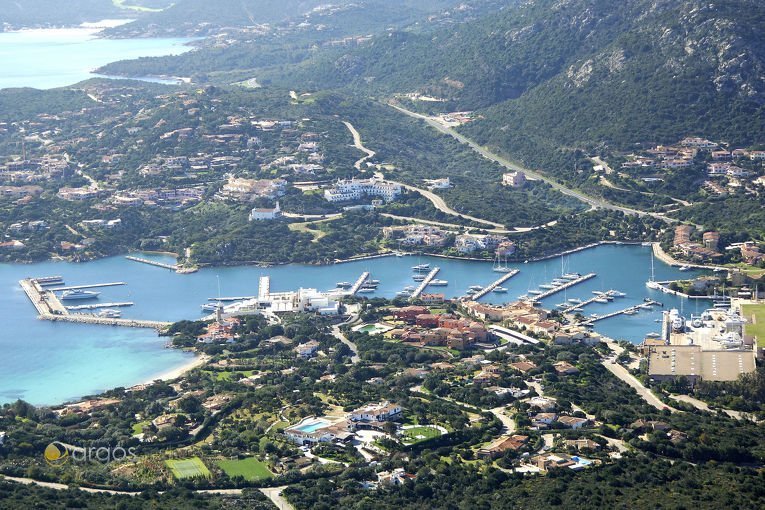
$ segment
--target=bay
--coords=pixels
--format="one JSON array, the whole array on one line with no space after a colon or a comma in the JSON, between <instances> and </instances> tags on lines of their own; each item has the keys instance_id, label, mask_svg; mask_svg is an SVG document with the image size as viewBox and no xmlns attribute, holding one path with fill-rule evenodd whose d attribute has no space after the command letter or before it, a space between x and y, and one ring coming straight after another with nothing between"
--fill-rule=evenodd
<instances>
[{"instance_id":1,"label":"bay","mask_svg":"<svg viewBox=\"0 0 765 510\"><path fill-rule=\"evenodd\" d=\"M40 89L47 89L71 85L96 76L92 71L101 66L119 60L180 54L191 49L187 44L191 39L175 38L104 39L96 37L100 28L81 28L31 29L12 32L0 33L0 67L3 71L0 75L0 88L29 87ZM163 81L153 78L147 78L152 81Z\"/></svg>"}]
</instances>

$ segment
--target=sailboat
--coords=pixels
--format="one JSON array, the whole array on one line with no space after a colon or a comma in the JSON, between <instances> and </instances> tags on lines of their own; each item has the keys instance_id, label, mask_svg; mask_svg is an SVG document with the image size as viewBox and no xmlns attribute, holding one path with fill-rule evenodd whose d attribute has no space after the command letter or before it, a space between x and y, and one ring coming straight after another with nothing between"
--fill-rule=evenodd
<instances>
[{"instance_id":1,"label":"sailboat","mask_svg":"<svg viewBox=\"0 0 765 510\"><path fill-rule=\"evenodd\" d=\"M217 301L210 300L211 302L203 304L200 307L203 312L214 312L218 310L218 308L222 308L226 305L221 301L220 280L219 275L216 275L218 291L218 296Z\"/></svg>"},{"instance_id":2,"label":"sailboat","mask_svg":"<svg viewBox=\"0 0 765 510\"><path fill-rule=\"evenodd\" d=\"M654 260L653 249L651 252L651 274L650 279L646 283L647 288L655 290L662 290L661 285L655 281Z\"/></svg>"},{"instance_id":3,"label":"sailboat","mask_svg":"<svg viewBox=\"0 0 765 510\"><path fill-rule=\"evenodd\" d=\"M504 264L501 258L500 251L501 250L497 250L495 261L492 269L494 272L507 273L513 269L507 266L507 257L505 256Z\"/></svg>"}]
</instances>

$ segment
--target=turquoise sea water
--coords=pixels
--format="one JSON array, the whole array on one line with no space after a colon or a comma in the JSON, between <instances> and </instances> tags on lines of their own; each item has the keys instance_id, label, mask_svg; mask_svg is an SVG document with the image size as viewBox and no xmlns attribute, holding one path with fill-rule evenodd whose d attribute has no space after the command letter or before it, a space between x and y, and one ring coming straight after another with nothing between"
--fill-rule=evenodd
<instances>
[{"instance_id":1,"label":"turquoise sea water","mask_svg":"<svg viewBox=\"0 0 765 510\"><path fill-rule=\"evenodd\" d=\"M336 282L353 281L365 270L381 282L377 292L366 296L392 297L406 286L413 285L411 266L426 262L442 268L438 278L448 280L449 286L427 289L452 297L464 294L470 285L487 285L501 276L491 270L492 263L408 256L382 258L328 266L281 266L265 269L254 267L207 268L191 275L178 275L171 271L114 257L82 264L51 262L27 265L0 265L0 353L0 403L22 398L37 404L53 404L108 388L136 384L188 362L190 355L163 347L166 339L157 337L153 331L36 321L35 310L18 285L18 280L32 276L62 275L68 285L123 281L129 285L101 289L100 301L133 301L135 306L122 309L124 317L168 321L201 317L200 305L216 295L219 281L222 296L252 296L257 294L258 277L270 274L272 291L294 290L300 287L326 290L334 287ZM684 308L686 314L701 312L705 305L647 289L644 285L650 274L650 247L606 245L560 258L526 264L510 264L522 271L502 286L508 288L508 294L490 294L482 301L496 303L508 302L565 272L598 273L598 277L543 301L543 306L551 308L569 298L589 299L594 291L614 289L627 293L627 297L605 304L594 303L585 309L586 314L603 314L628 307L650 297L670 307ZM659 331L660 308L632 316L621 316L597 323L596 330L614 338L640 342L646 333ZM680 271L656 260L656 280L688 278L697 273ZM144 255L150 258L172 262L171 256Z\"/></svg>"},{"instance_id":2,"label":"turquoise sea water","mask_svg":"<svg viewBox=\"0 0 765 510\"><path fill-rule=\"evenodd\" d=\"M95 76L91 71L105 64L119 60L178 54L188 51L191 47L183 45L190 39L168 38L124 39L113 40L96 38L97 29L83 28L68 28L66 29L38 29L15 32L0 33L0 88L23 87L46 89L70 85Z\"/></svg>"}]
</instances>

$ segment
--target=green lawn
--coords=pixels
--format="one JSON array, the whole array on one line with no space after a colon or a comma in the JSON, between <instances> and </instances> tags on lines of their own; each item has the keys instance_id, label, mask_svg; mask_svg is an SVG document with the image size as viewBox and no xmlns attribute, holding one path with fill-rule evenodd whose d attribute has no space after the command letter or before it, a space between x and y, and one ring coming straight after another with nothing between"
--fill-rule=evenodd
<instances>
[{"instance_id":1,"label":"green lawn","mask_svg":"<svg viewBox=\"0 0 765 510\"><path fill-rule=\"evenodd\" d=\"M166 460L165 463L171 470L175 478L180 480L185 479L203 477L208 478L212 475L201 459L197 457L192 457L194 458L179 460Z\"/></svg>"},{"instance_id":2,"label":"green lawn","mask_svg":"<svg viewBox=\"0 0 765 510\"><path fill-rule=\"evenodd\" d=\"M133 434L139 434L143 432L143 428L151 423L149 420L147 420L135 424L132 426Z\"/></svg>"},{"instance_id":3,"label":"green lawn","mask_svg":"<svg viewBox=\"0 0 765 510\"><path fill-rule=\"evenodd\" d=\"M742 305L742 313L749 323L745 327L745 334L757 337L757 342L759 347L765 347L765 304L759 304L755 305Z\"/></svg>"},{"instance_id":4,"label":"green lawn","mask_svg":"<svg viewBox=\"0 0 765 510\"><path fill-rule=\"evenodd\" d=\"M241 476L246 480L251 481L266 479L271 478L273 475L269 470L266 464L254 457L250 457L242 460L223 460L218 462L218 466L230 477Z\"/></svg>"},{"instance_id":5,"label":"green lawn","mask_svg":"<svg viewBox=\"0 0 765 510\"><path fill-rule=\"evenodd\" d=\"M204 371L202 372L208 374L213 377L218 381L231 381L234 374L240 374L244 377L249 377L255 374L255 371L251 370L245 371Z\"/></svg>"},{"instance_id":6,"label":"green lawn","mask_svg":"<svg viewBox=\"0 0 765 510\"><path fill-rule=\"evenodd\" d=\"M417 426L409 429L405 429L402 434L402 441L406 444L413 444L435 438L441 436L441 431L435 427L429 426Z\"/></svg>"}]
</instances>

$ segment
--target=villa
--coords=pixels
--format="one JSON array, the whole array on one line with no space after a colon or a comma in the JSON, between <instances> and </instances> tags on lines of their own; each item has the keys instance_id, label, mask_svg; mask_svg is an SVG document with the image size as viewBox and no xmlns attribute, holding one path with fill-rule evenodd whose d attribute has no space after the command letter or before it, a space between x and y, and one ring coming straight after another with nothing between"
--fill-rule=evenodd
<instances>
[{"instance_id":1,"label":"villa","mask_svg":"<svg viewBox=\"0 0 765 510\"><path fill-rule=\"evenodd\" d=\"M276 219L282 216L282 211L281 211L279 202L277 200L275 208L253 208L249 216L249 221L253 221L272 220Z\"/></svg>"},{"instance_id":2,"label":"villa","mask_svg":"<svg viewBox=\"0 0 765 510\"><path fill-rule=\"evenodd\" d=\"M325 418L321 418L313 416L305 418L298 423L285 429L284 432L288 439L299 445L312 444L337 440L345 441L352 438L354 434L352 431L353 426L349 421L344 419L332 422Z\"/></svg>"},{"instance_id":3,"label":"villa","mask_svg":"<svg viewBox=\"0 0 765 510\"><path fill-rule=\"evenodd\" d=\"M340 180L331 188L325 190L324 197L330 202L339 202L359 200L367 196L373 196L380 197L386 201L392 201L398 197L402 192L402 188L399 184L387 182L376 178L369 179L360 179Z\"/></svg>"}]
</instances>

